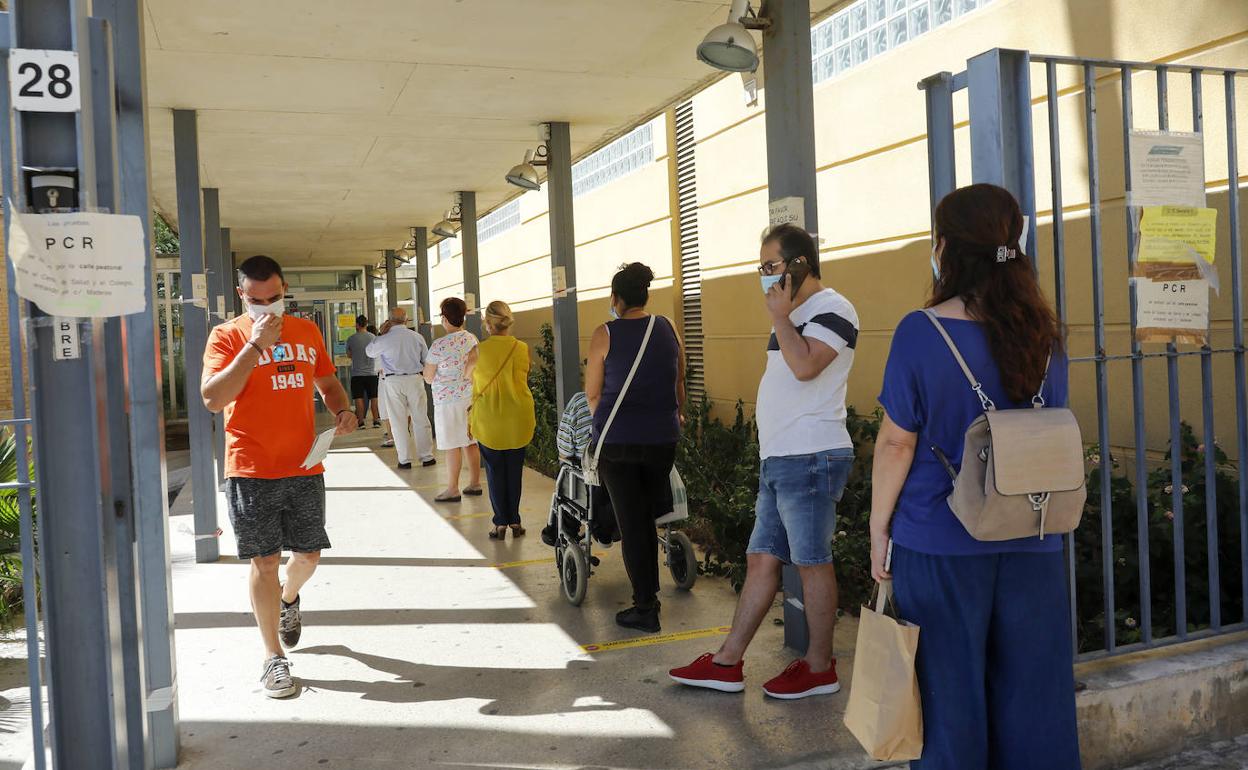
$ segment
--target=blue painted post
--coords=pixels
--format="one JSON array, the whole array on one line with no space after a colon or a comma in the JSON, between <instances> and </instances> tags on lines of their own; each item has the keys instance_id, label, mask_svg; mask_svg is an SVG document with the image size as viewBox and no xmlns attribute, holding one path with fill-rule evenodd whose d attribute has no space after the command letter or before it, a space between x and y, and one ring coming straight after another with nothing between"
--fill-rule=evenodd
<instances>
[{"instance_id":1,"label":"blue painted post","mask_svg":"<svg viewBox=\"0 0 1248 770\"><path fill-rule=\"evenodd\" d=\"M579 346L580 341L574 223L570 127L566 122L548 123L547 192L548 196L552 275L562 272L562 282L566 289L561 296L554 296L552 303L554 350L556 362L556 397L561 410L582 387Z\"/></svg>"},{"instance_id":2,"label":"blue painted post","mask_svg":"<svg viewBox=\"0 0 1248 770\"><path fill-rule=\"evenodd\" d=\"M462 261L464 292L466 297L471 296L473 308L481 308L482 312L470 312L466 322L466 329L474 334L479 338L483 337L483 325L482 321L483 309L488 303L481 295L478 250L478 232L476 194L471 191L462 191L457 194L459 204L461 229L459 234L462 250Z\"/></svg>"}]
</instances>

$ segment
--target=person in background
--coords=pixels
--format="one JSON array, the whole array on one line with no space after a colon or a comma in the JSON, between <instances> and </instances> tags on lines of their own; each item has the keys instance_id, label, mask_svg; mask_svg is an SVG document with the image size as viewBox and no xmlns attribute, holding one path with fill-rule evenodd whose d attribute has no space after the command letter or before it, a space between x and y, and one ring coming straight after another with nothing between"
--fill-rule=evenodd
<instances>
[{"instance_id":1,"label":"person in background","mask_svg":"<svg viewBox=\"0 0 1248 770\"><path fill-rule=\"evenodd\" d=\"M374 370L378 377L378 396L377 400L378 414L383 432L383 438L381 446L387 448L395 446L391 435L385 407L384 382L384 372L381 366L380 359L375 356L372 358L374 365ZM378 328L370 323L366 330L375 337L378 336Z\"/></svg>"},{"instance_id":2,"label":"person in background","mask_svg":"<svg viewBox=\"0 0 1248 770\"><path fill-rule=\"evenodd\" d=\"M818 248L812 236L794 225L778 225L765 236L760 251L761 284L773 329L767 348L767 363L759 388L756 413L761 461L755 525L747 549L747 573L729 634L721 648L669 673L678 683L736 693L744 690L743 655L774 601L785 563L798 567L810 640L805 655L762 686L767 696L783 699L797 699L840 691L833 653L833 634L839 598L832 549L837 509L854 459L853 443L846 426L845 396L859 332L855 307L843 295L822 285Z\"/></svg>"},{"instance_id":3,"label":"person in background","mask_svg":"<svg viewBox=\"0 0 1248 770\"><path fill-rule=\"evenodd\" d=\"M922 707L924 740L922 757L910 767L925 770L1046 769L1078 770L1080 766L1069 611L1061 537L1035 537L993 542L974 540L946 503L954 485L935 448L957 464L962 456L965 430L985 409L930 318L918 310L904 317L894 332L879 399L885 411L875 447L870 523L872 576L878 581L892 580L899 616L921 627L916 660ZM1020 250L1023 216L1012 194L996 185L977 184L949 193L934 213L933 292L926 306L952 339L996 408L1030 408L1037 392L1049 406L1065 406L1069 394L1062 328L1041 290L1031 262Z\"/></svg>"},{"instance_id":4,"label":"person in background","mask_svg":"<svg viewBox=\"0 0 1248 770\"><path fill-rule=\"evenodd\" d=\"M534 400L528 385L530 358L528 345L512 336L511 330L514 320L510 307L505 302L495 301L488 304L484 321L490 336L479 344L477 362L473 370L473 397L469 410L470 436L478 441L485 466L491 502L494 514L490 539L503 540L509 527L514 537L524 536L519 509L526 448L532 439L536 425Z\"/></svg>"},{"instance_id":5,"label":"person in background","mask_svg":"<svg viewBox=\"0 0 1248 770\"><path fill-rule=\"evenodd\" d=\"M671 510L670 476L681 431L680 412L684 397L684 360L680 340L670 320L651 316L646 310L654 271L640 262L623 266L612 279L610 312L614 320L598 327L593 334L586 369L586 395L593 414L594 445L601 444L598 471L611 499L622 540L624 561L632 588L633 606L616 613L616 623L623 627L653 633L660 631L658 540L655 519ZM642 356L626 392L623 387L640 352ZM608 428L608 419L619 400L618 410ZM652 329L643 354L642 345L648 328Z\"/></svg>"},{"instance_id":6,"label":"person in background","mask_svg":"<svg viewBox=\"0 0 1248 770\"><path fill-rule=\"evenodd\" d=\"M424 367L424 379L432 386L435 431L438 448L446 452L448 464L448 488L435 497L435 502L458 502L462 499L459 484L462 466L466 464L469 471L469 485L462 490L465 495L478 496L482 494L480 483L480 455L477 444L468 434L468 408L472 401L472 372L477 362L479 341L473 333L463 330L468 307L463 299L451 297L442 301L440 308L442 325L446 334L434 341Z\"/></svg>"},{"instance_id":7,"label":"person in background","mask_svg":"<svg viewBox=\"0 0 1248 770\"><path fill-rule=\"evenodd\" d=\"M413 447L423 466L428 467L437 464L432 452L433 444L427 412L425 387L423 372L428 348L422 336L405 326L407 317L405 309L397 307L391 310L390 317L382 326L376 339L365 347L366 355L379 358L385 375L386 408L397 453L399 469L410 469Z\"/></svg>"},{"instance_id":8,"label":"person in background","mask_svg":"<svg viewBox=\"0 0 1248 770\"><path fill-rule=\"evenodd\" d=\"M357 420L316 323L284 314L284 297L287 287L280 265L269 256L250 256L237 268L238 292L248 312L214 327L205 346L201 394L205 408L214 413L224 411L226 499L240 559L250 561L249 589L253 612L265 649L261 691L269 698L286 698L298 691L283 649L295 646L301 638L300 590L314 574L322 551L331 545L326 531L324 466L302 467L315 438L315 393L319 393L327 408L335 415L338 436L355 431ZM283 584L279 579L282 551L292 552Z\"/></svg>"},{"instance_id":9,"label":"person in background","mask_svg":"<svg viewBox=\"0 0 1248 770\"><path fill-rule=\"evenodd\" d=\"M365 417L371 403L374 428L380 427L380 418L378 408L378 379L373 358L367 355L366 347L375 339L376 335L368 331L367 316L359 315L356 320L356 333L347 339L346 346L351 359L351 396L355 403L358 428L362 429L366 426Z\"/></svg>"}]
</instances>

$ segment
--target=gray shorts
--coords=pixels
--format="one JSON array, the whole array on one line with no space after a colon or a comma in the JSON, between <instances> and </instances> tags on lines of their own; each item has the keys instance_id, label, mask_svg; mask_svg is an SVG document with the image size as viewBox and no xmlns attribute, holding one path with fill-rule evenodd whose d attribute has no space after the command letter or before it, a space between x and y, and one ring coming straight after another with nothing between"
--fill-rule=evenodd
<instances>
[{"instance_id":1,"label":"gray shorts","mask_svg":"<svg viewBox=\"0 0 1248 770\"><path fill-rule=\"evenodd\" d=\"M226 497L230 519L234 529L239 559L249 559L276 554L285 550L304 553L316 552L332 547L325 528L325 487L323 475L269 479L232 477L226 479Z\"/></svg>"}]
</instances>

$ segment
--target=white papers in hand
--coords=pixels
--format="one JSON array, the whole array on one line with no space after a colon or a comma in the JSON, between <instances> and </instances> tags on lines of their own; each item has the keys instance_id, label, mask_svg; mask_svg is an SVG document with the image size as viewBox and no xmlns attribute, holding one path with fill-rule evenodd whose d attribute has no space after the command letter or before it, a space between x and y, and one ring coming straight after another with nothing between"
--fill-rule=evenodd
<instances>
[{"instance_id":1,"label":"white papers in hand","mask_svg":"<svg viewBox=\"0 0 1248 770\"><path fill-rule=\"evenodd\" d=\"M336 433L336 427L325 430L318 435L301 466L303 469L310 469L321 463L327 455Z\"/></svg>"}]
</instances>

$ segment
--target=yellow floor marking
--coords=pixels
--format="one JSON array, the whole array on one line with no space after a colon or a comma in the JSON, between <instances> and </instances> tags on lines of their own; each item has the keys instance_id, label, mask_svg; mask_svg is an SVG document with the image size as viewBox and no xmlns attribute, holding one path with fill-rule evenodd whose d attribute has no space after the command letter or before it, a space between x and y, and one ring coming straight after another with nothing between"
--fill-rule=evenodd
<instances>
[{"instance_id":1,"label":"yellow floor marking","mask_svg":"<svg viewBox=\"0 0 1248 770\"><path fill-rule=\"evenodd\" d=\"M452 521L489 517L493 515L491 512L478 512L476 513L467 513L450 515L443 517L445 520Z\"/></svg>"},{"instance_id":2,"label":"yellow floor marking","mask_svg":"<svg viewBox=\"0 0 1248 770\"><path fill-rule=\"evenodd\" d=\"M667 643L715 636L726 635L731 629L728 625L711 628L671 633L632 639L621 640L596 644L583 645L582 650L588 653L593 653L630 648L650 646Z\"/></svg>"},{"instance_id":3,"label":"yellow floor marking","mask_svg":"<svg viewBox=\"0 0 1248 770\"><path fill-rule=\"evenodd\" d=\"M500 563L492 565L495 569L506 569L516 567L528 566L540 564L553 564L555 560L552 556L548 558ZM595 553L594 556L601 558L605 557L605 553Z\"/></svg>"}]
</instances>

